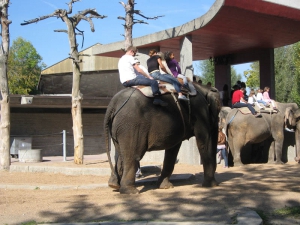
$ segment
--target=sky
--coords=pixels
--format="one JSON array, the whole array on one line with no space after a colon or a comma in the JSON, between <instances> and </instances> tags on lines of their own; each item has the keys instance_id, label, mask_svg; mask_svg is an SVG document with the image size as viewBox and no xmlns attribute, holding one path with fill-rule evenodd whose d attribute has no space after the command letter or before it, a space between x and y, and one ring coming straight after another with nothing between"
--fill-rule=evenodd
<instances>
[{"instance_id":1,"label":"sky","mask_svg":"<svg viewBox=\"0 0 300 225\"><path fill-rule=\"evenodd\" d=\"M11 43L19 37L23 38L34 46L43 59L43 61L48 67L68 57L70 50L67 34L63 33L54 32L54 30L61 29L66 29L66 24L60 19L52 17L29 25L21 26L20 24L25 21L37 18L54 13L55 9L68 9L67 3L71 0L11 0L11 4L9 8L9 20L13 21L10 25L10 33ZM216 0L189 0L185 1L157 0L135 0L135 9L140 10L146 16L151 17L164 15L156 20L145 20L149 24L136 24L133 28L133 38L135 38L181 25L205 14ZM73 15L82 10L89 9L96 9L99 14L107 16L107 18L101 19L93 19L95 28L95 32L91 32L89 22L82 20L77 27L80 30L84 31L84 39L83 48L81 48L82 40L81 36L76 37L79 45L78 51L88 48L97 43L106 44L124 40L123 34L124 34L123 20L117 19L118 16L125 16L125 10L118 0L82 0L73 4ZM239 66L234 66L238 74L243 74L243 71L249 69L249 64L243 64ZM135 19L143 19L142 17L136 16ZM127 4L127 0L122 1Z\"/></svg>"}]
</instances>

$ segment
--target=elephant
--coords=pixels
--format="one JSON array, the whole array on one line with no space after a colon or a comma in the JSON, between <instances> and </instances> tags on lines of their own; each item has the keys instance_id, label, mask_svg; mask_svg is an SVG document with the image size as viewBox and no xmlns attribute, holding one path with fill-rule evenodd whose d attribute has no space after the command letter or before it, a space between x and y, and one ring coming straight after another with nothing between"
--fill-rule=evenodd
<instances>
[{"instance_id":1,"label":"elephant","mask_svg":"<svg viewBox=\"0 0 300 225\"><path fill-rule=\"evenodd\" d=\"M219 115L220 119L220 125L225 128L228 140L228 146L232 153L233 157L234 166L239 166L243 165L241 158L241 149L248 144L252 144L259 143L269 138L272 138L272 142L269 149L268 163L282 164L282 150L284 138L284 129L285 127L296 130L295 131L296 149L297 155L295 159L298 163L300 160L300 148L299 150L300 142L300 123L298 122L300 117L300 110L296 103L282 103L276 102L278 110L278 113L262 113L262 118L254 118L253 115L249 114L244 115L236 109L232 109L228 107L222 107Z\"/></svg>"},{"instance_id":2,"label":"elephant","mask_svg":"<svg viewBox=\"0 0 300 225\"><path fill-rule=\"evenodd\" d=\"M208 187L218 186L218 184L214 177L216 168L216 152L218 129L218 117L221 107L218 89L205 87L194 82L193 84L197 92L195 96L189 96L190 101L179 101L176 93L172 94L165 94L161 96L162 100L169 104L165 107L154 105L152 99L144 96L141 92L134 88L126 88L117 93L111 100L107 108L104 120L104 129L107 153L112 173L107 184L112 188L118 190L122 194L138 194L139 192L135 185L135 173L139 162L147 151L165 150L165 152L162 170L157 182L158 188L165 189L174 187L169 179L173 171L177 157L182 141L183 141L195 136L199 152L203 163L204 173L204 179L201 186ZM110 155L110 136L115 148L117 156L118 155L115 165L113 165Z\"/></svg>"}]
</instances>

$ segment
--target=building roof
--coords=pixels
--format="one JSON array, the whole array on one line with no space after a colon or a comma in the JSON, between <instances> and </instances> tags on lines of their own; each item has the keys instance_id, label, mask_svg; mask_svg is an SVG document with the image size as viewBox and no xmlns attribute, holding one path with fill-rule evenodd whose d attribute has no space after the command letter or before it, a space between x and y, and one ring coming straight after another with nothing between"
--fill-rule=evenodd
<instances>
[{"instance_id":1,"label":"building roof","mask_svg":"<svg viewBox=\"0 0 300 225\"><path fill-rule=\"evenodd\" d=\"M92 48L97 46L101 46L102 45L98 43L85 49L78 53L82 56L78 57L83 61L79 64L81 72L100 71L104 71L117 70L117 66L119 59L120 58L104 57L95 57L92 52ZM48 67L41 72L41 75L62 74L65 73L69 73L73 71L72 66L73 61L69 58L67 58L61 61L60 61L53 65Z\"/></svg>"},{"instance_id":2,"label":"building roof","mask_svg":"<svg viewBox=\"0 0 300 225\"><path fill-rule=\"evenodd\" d=\"M245 52L250 49L269 48L277 48L295 43L300 40L300 4L298 0L216 0L208 12L202 16L180 26L165 30L152 34L133 39L133 44L139 48L143 48L160 47L160 51L172 51L178 56L180 52L180 42L185 36L190 35L192 39L193 47L193 60L202 60L223 55ZM124 54L121 48L124 48L124 41L93 47L93 54L102 56L119 57Z\"/></svg>"}]
</instances>

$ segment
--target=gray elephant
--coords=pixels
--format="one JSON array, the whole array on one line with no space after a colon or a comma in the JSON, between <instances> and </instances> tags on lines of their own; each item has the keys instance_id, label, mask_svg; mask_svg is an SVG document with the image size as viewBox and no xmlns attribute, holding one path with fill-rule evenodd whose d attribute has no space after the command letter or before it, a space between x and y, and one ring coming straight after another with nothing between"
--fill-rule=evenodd
<instances>
[{"instance_id":1,"label":"gray elephant","mask_svg":"<svg viewBox=\"0 0 300 225\"><path fill-rule=\"evenodd\" d=\"M241 149L248 144L252 144L259 143L271 137L273 140L270 146L269 152L268 163L275 163L282 164L282 152L284 137L284 128L286 127L295 130L295 138L296 142L297 156L295 159L298 163L300 160L300 141L300 123L298 123L300 116L300 110L296 103L282 103L276 102L279 112L271 114L269 113L262 113L262 118L254 118L252 114L244 115L236 109L232 109L228 107L223 107L220 112L220 122L223 127L225 127L228 138L228 144L233 156L234 166L239 166L243 165L241 158Z\"/></svg>"},{"instance_id":2,"label":"gray elephant","mask_svg":"<svg viewBox=\"0 0 300 225\"><path fill-rule=\"evenodd\" d=\"M162 100L168 103L168 107L154 106L151 98L146 97L137 90L133 88L127 88L117 93L110 102L107 109L104 121L105 137L109 161L112 169L112 173L108 183L111 188L117 189L123 194L135 194L139 192L135 187L135 173L137 169L137 164L143 157L146 152L165 149L165 153L162 171L158 181L158 188L169 188L173 187L169 180L173 171L178 152L183 141L195 136L197 144L203 164L204 170L204 175L203 186L210 187L218 185L214 177L216 166L216 151L218 128L218 116L221 108L219 94L217 90L213 88L207 88L194 83L198 95L190 96L190 102L181 102L175 101L171 94L162 95ZM110 135L118 155L117 161L113 167L110 156L109 139Z\"/></svg>"}]
</instances>

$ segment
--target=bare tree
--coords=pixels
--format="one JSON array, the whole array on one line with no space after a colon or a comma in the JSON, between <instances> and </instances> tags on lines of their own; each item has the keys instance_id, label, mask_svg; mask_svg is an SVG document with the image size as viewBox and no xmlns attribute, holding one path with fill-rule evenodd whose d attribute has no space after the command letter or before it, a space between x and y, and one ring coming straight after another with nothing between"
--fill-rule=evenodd
<instances>
[{"instance_id":1,"label":"bare tree","mask_svg":"<svg viewBox=\"0 0 300 225\"><path fill-rule=\"evenodd\" d=\"M61 18L63 22L65 22L67 26L67 30L54 30L57 32L64 32L68 34L69 43L70 47L70 57L73 61L73 72L72 95L72 113L73 125L74 147L74 160L75 164L83 164L84 146L84 140L82 128L82 110L81 103L83 98L80 92L80 82L81 74L79 65L82 61L79 59L78 46L76 39L76 34L75 30L79 31L76 27L82 19L90 23L90 27L92 32L94 32L94 25L91 18L102 19L106 17L98 14L95 9L88 9L81 11L74 15L70 17L74 3L81 0L71 0L68 4L68 10L61 9L57 9L54 13L24 22L20 25L26 25L30 24L35 23L48 18L53 17ZM82 34L82 32L78 34Z\"/></svg>"},{"instance_id":2,"label":"bare tree","mask_svg":"<svg viewBox=\"0 0 300 225\"><path fill-rule=\"evenodd\" d=\"M10 164L10 106L9 91L8 86L7 69L7 65L9 49L10 38L9 33L9 25L11 22L8 18L8 8L10 3L9 0L0 0L0 9L1 31L1 35L2 39L0 53L0 88L1 92L0 109L1 111L0 116L0 170L9 170Z\"/></svg>"},{"instance_id":3,"label":"bare tree","mask_svg":"<svg viewBox=\"0 0 300 225\"><path fill-rule=\"evenodd\" d=\"M150 19L155 20L159 18L164 16L147 17L143 15L143 13L139 10L134 10L135 0L128 0L126 5L124 2L119 2L124 8L126 13L125 17L118 16L120 17L117 18L125 21L124 27L125 29L125 50L130 46L132 46L133 45L132 40L132 35L133 25L138 23L143 24L149 24L143 20L139 20L134 18L134 14L138 15L148 20Z\"/></svg>"}]
</instances>

